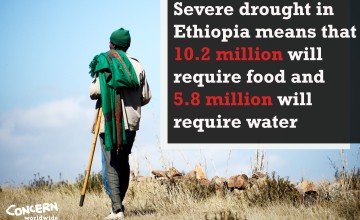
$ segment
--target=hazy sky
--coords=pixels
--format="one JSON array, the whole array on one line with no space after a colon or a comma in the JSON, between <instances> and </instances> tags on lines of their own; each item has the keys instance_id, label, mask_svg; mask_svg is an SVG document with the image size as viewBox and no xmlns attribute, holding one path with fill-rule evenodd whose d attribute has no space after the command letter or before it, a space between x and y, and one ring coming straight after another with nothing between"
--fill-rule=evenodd
<instances>
[{"instance_id":1,"label":"hazy sky","mask_svg":"<svg viewBox=\"0 0 360 220\"><path fill-rule=\"evenodd\" d=\"M0 68L2 81L0 92L0 185L14 185L29 182L35 173L58 180L61 172L63 179L73 180L86 169L93 136L90 132L93 115L94 101L89 100L89 87L91 80L88 65L95 55L108 50L109 38L111 32L121 27L131 30L132 43L128 52L139 60L145 69L153 95L151 103L143 108L143 116L140 130L137 135L133 150L132 159L133 164L138 164L142 175L148 175L151 169L162 169L163 164L176 166L180 171L189 171L199 162L206 168L209 179L215 175L228 177L237 174L250 172L250 158L254 156L255 150L161 150L159 145L160 87L160 72L160 8L159 1L149 0L115 1L99 1L91 0L85 1L5 0L0 2L0 50ZM282 176L289 176L291 180L297 181L302 178L314 180L333 179L334 172L328 158L339 164L339 150L267 150L267 171L275 171ZM354 164L360 146L352 146L351 150L346 152L349 158L349 166L360 166L358 161ZM94 158L92 171L99 171L101 167L99 145Z\"/></svg>"}]
</instances>

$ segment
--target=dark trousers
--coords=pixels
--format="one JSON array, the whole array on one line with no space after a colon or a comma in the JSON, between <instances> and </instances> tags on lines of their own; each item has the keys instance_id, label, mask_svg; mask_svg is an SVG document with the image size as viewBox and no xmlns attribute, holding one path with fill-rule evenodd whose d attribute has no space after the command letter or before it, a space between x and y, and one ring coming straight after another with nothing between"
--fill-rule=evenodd
<instances>
[{"instance_id":1,"label":"dark trousers","mask_svg":"<svg viewBox=\"0 0 360 220\"><path fill-rule=\"evenodd\" d=\"M104 135L103 133L99 135L101 145L105 160L106 180L110 194L110 198L112 203L112 209L114 213L125 210L123 210L122 202L124 198L129 185L130 168L129 161L129 155L131 151L136 134L136 131L130 131L126 130L126 136L127 144L123 146L121 150L114 149L110 151L105 151Z\"/></svg>"}]
</instances>

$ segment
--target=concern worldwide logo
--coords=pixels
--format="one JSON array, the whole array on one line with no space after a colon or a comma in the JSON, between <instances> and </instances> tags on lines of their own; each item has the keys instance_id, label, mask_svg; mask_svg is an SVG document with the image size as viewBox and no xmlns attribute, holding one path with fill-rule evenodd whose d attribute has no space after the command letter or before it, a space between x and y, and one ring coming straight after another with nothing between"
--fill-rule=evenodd
<instances>
[{"instance_id":1,"label":"concern worldwide logo","mask_svg":"<svg viewBox=\"0 0 360 220\"><path fill-rule=\"evenodd\" d=\"M53 203L45 203L41 204L29 205L22 207L18 207L14 204L10 205L6 210L7 215L12 216L16 216L18 217L23 215L25 220L58 220L58 217L53 215L47 215L43 213L51 212L55 211L58 212L58 206L56 202ZM35 214L39 214L35 216L24 216L27 215L31 215Z\"/></svg>"}]
</instances>

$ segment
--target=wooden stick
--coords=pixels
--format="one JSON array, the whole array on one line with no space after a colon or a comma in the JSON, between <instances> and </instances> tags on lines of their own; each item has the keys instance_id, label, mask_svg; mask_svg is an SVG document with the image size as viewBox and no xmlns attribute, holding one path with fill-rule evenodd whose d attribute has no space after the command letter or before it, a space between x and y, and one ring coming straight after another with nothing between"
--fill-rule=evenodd
<instances>
[{"instance_id":1,"label":"wooden stick","mask_svg":"<svg viewBox=\"0 0 360 220\"><path fill-rule=\"evenodd\" d=\"M96 124L94 137L93 139L91 152L89 160L85 178L80 200L79 206L82 207L84 202L85 196L86 191L91 168L94 154L96 145L97 139L99 132L100 128L100 124L102 115L102 109L101 106L98 112L97 120Z\"/></svg>"}]
</instances>

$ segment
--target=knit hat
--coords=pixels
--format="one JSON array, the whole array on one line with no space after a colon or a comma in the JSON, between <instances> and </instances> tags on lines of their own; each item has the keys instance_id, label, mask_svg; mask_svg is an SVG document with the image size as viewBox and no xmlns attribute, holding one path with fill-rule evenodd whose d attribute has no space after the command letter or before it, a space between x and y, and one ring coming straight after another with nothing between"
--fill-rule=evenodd
<instances>
[{"instance_id":1,"label":"knit hat","mask_svg":"<svg viewBox=\"0 0 360 220\"><path fill-rule=\"evenodd\" d=\"M117 46L122 47L127 49L130 45L131 39L129 32L129 31L123 28L120 28L112 33L110 37L110 42L116 45Z\"/></svg>"}]
</instances>

